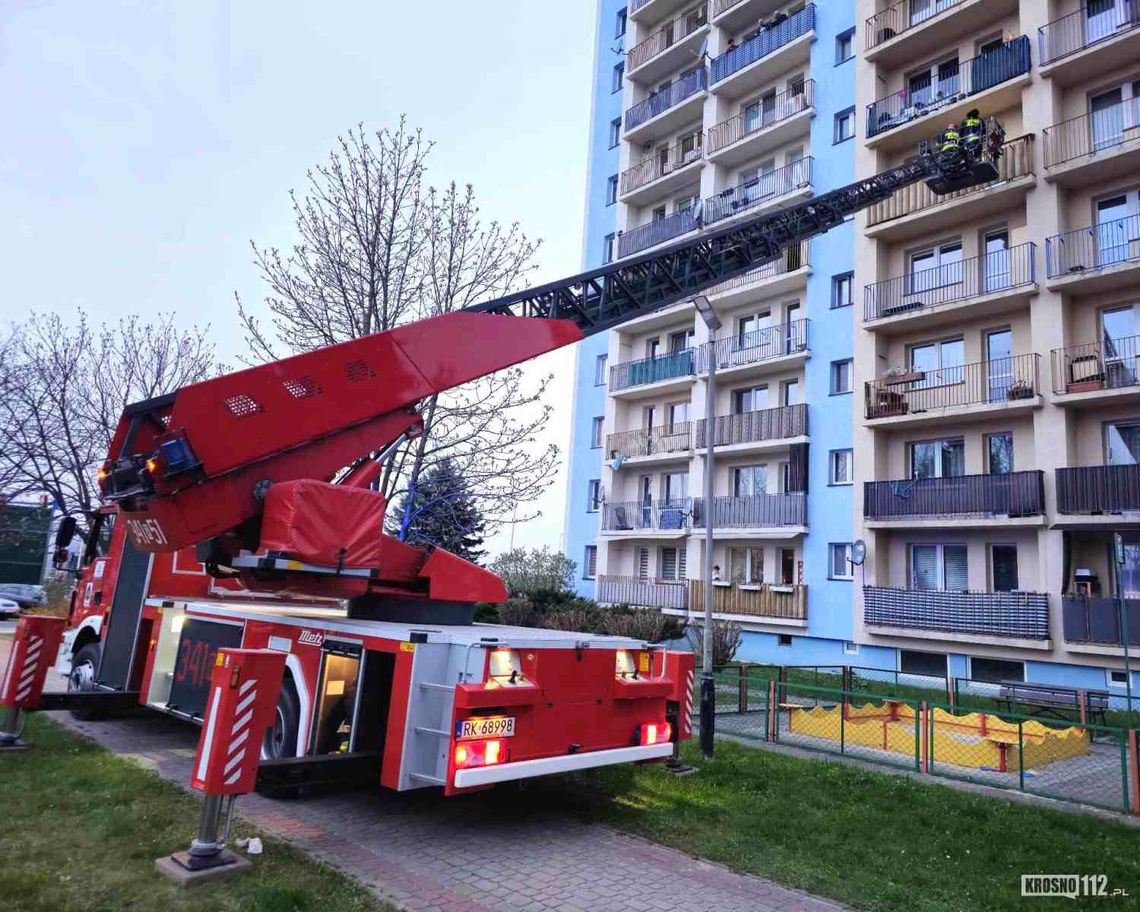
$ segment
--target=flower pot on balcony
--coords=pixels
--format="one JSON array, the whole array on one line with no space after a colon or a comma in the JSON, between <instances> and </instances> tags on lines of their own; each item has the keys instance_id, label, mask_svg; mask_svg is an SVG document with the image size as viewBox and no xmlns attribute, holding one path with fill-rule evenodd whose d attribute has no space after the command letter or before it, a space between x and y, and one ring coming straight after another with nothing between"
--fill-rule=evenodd
<instances>
[{"instance_id":1,"label":"flower pot on balcony","mask_svg":"<svg viewBox=\"0 0 1140 912\"><path fill-rule=\"evenodd\" d=\"M1032 399L1034 395L1033 387L1022 381L1016 381L1007 389L1007 399L1011 401L1018 400Z\"/></svg>"},{"instance_id":2,"label":"flower pot on balcony","mask_svg":"<svg viewBox=\"0 0 1140 912\"><path fill-rule=\"evenodd\" d=\"M1104 388L1103 378L1097 378L1067 383L1065 393L1080 393L1100 390Z\"/></svg>"}]
</instances>

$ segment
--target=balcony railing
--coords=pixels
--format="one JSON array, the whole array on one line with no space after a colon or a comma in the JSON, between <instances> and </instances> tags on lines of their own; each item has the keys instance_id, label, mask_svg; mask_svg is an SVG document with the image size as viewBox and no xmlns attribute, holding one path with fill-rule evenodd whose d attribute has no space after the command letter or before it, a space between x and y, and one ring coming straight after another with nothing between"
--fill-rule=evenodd
<instances>
[{"instance_id":1,"label":"balcony railing","mask_svg":"<svg viewBox=\"0 0 1140 912\"><path fill-rule=\"evenodd\" d=\"M597 578L596 601L605 604L663 608L682 610L687 609L689 604L689 589L686 580L672 581L646 580L635 577L603 574Z\"/></svg>"},{"instance_id":2,"label":"balcony railing","mask_svg":"<svg viewBox=\"0 0 1140 912\"><path fill-rule=\"evenodd\" d=\"M1121 605L1119 599L1107 597L1083 597L1070 595L1064 597L1062 603L1064 641L1072 643L1092 643L1123 646L1121 625ZM1130 647L1140 645L1140 599L1126 598L1124 602Z\"/></svg>"},{"instance_id":3,"label":"balcony railing","mask_svg":"<svg viewBox=\"0 0 1140 912\"><path fill-rule=\"evenodd\" d=\"M812 107L814 91L814 80L808 80L770 98L762 99L750 109L711 127L708 131L708 145L710 153L714 153L749 135L792 117Z\"/></svg>"},{"instance_id":4,"label":"balcony railing","mask_svg":"<svg viewBox=\"0 0 1140 912\"><path fill-rule=\"evenodd\" d=\"M1128 142L1140 139L1140 99L1132 98L1112 106L1053 125L1043 130L1044 144L1044 165L1048 168L1115 149Z\"/></svg>"},{"instance_id":5,"label":"balcony railing","mask_svg":"<svg viewBox=\"0 0 1140 912\"><path fill-rule=\"evenodd\" d=\"M616 364L610 368L608 387L612 392L692 375L694 371L694 352L691 348L680 351L644 359Z\"/></svg>"},{"instance_id":6,"label":"balcony railing","mask_svg":"<svg viewBox=\"0 0 1140 912\"><path fill-rule=\"evenodd\" d=\"M806 404L801 403L795 405L765 409L724 416L717 416L714 420L714 446L759 442L797 437L808 434L808 410ZM696 434L695 447L701 448L706 446L706 421L702 419L696 422Z\"/></svg>"},{"instance_id":7,"label":"balcony railing","mask_svg":"<svg viewBox=\"0 0 1140 912\"><path fill-rule=\"evenodd\" d=\"M1057 512L1063 514L1107 514L1140 511L1140 465L1124 464L1060 468L1056 470Z\"/></svg>"},{"instance_id":8,"label":"balcony railing","mask_svg":"<svg viewBox=\"0 0 1140 912\"><path fill-rule=\"evenodd\" d=\"M631 73L638 68L707 24L707 3L703 2L697 6L687 10L629 50L627 57L626 70Z\"/></svg>"},{"instance_id":9,"label":"balcony railing","mask_svg":"<svg viewBox=\"0 0 1140 912\"><path fill-rule=\"evenodd\" d=\"M603 531L683 531L689 527L692 513L692 501L688 499L668 500L670 501L609 503L603 504Z\"/></svg>"},{"instance_id":10,"label":"balcony railing","mask_svg":"<svg viewBox=\"0 0 1140 912\"><path fill-rule=\"evenodd\" d=\"M647 429L638 429L610 434L606 437L605 452L611 457L616 454L631 457L688 451L692 446L692 422L680 422L672 425Z\"/></svg>"},{"instance_id":11,"label":"balcony railing","mask_svg":"<svg viewBox=\"0 0 1140 912\"><path fill-rule=\"evenodd\" d=\"M785 46L813 30L815 26L815 4L808 4L804 9L788 17L778 24L764 29L752 38L733 49L713 59L710 66L710 82L715 84Z\"/></svg>"},{"instance_id":12,"label":"balcony railing","mask_svg":"<svg viewBox=\"0 0 1140 912\"><path fill-rule=\"evenodd\" d=\"M940 77L926 79L923 84L906 88L871 103L867 106L866 134L869 138L936 111L991 88L1001 83L1028 73L1030 69L1030 42L1028 36L1023 35L1006 42L1002 46L960 63L953 67L940 67Z\"/></svg>"},{"instance_id":13,"label":"balcony railing","mask_svg":"<svg viewBox=\"0 0 1140 912\"><path fill-rule=\"evenodd\" d=\"M710 287L705 291L705 295L714 295L750 286L759 282L792 272L810 265L810 242L804 242L784 249L780 257L761 266Z\"/></svg>"},{"instance_id":14,"label":"balcony railing","mask_svg":"<svg viewBox=\"0 0 1140 912\"><path fill-rule=\"evenodd\" d=\"M948 194L936 194L923 181L898 190L888 199L871 207L868 211L868 225L872 226L928 209L940 203L983 191L995 184L1033 174L1033 135L1029 134L1007 142L1003 148L1003 154L998 162L998 178L990 184L958 190Z\"/></svg>"},{"instance_id":15,"label":"balcony railing","mask_svg":"<svg viewBox=\"0 0 1140 912\"><path fill-rule=\"evenodd\" d=\"M925 4L920 5L911 0L903 0L880 11L866 20L865 46L869 50L923 23L944 10L952 8L960 4L964 0L932 0Z\"/></svg>"},{"instance_id":16,"label":"balcony railing","mask_svg":"<svg viewBox=\"0 0 1140 912\"><path fill-rule=\"evenodd\" d=\"M620 193L625 194L651 183L688 165L701 160L703 134L698 132L666 149L662 149L645 158L622 173L620 183Z\"/></svg>"},{"instance_id":17,"label":"balcony railing","mask_svg":"<svg viewBox=\"0 0 1140 912\"><path fill-rule=\"evenodd\" d=\"M769 172L723 190L705 200L703 208L703 222L709 224L748 211L794 191L812 185L813 157L809 155Z\"/></svg>"},{"instance_id":18,"label":"balcony railing","mask_svg":"<svg viewBox=\"0 0 1140 912\"><path fill-rule=\"evenodd\" d=\"M714 18L731 8L745 1L743 0L713 0L712 18Z\"/></svg>"},{"instance_id":19,"label":"balcony railing","mask_svg":"<svg viewBox=\"0 0 1140 912\"><path fill-rule=\"evenodd\" d=\"M806 495L802 493L776 493L745 496L719 496L712 499L712 522L714 528L749 528L801 526L806 524ZM693 526L703 528L705 521L704 498L693 498Z\"/></svg>"},{"instance_id":20,"label":"balcony railing","mask_svg":"<svg viewBox=\"0 0 1140 912\"><path fill-rule=\"evenodd\" d=\"M697 229L701 225L700 217L691 209L685 209L660 219L654 220L626 231L618 236L618 257L625 257L665 242Z\"/></svg>"},{"instance_id":21,"label":"balcony railing","mask_svg":"<svg viewBox=\"0 0 1140 912\"><path fill-rule=\"evenodd\" d=\"M631 13L637 11L646 5L651 0L628 0L628 11Z\"/></svg>"},{"instance_id":22,"label":"balcony railing","mask_svg":"<svg viewBox=\"0 0 1140 912\"><path fill-rule=\"evenodd\" d=\"M703 65L677 78L667 87L651 94L645 99L629 108L624 114L624 130L630 131L707 88L708 78L707 70Z\"/></svg>"},{"instance_id":23,"label":"balcony railing","mask_svg":"<svg viewBox=\"0 0 1140 912\"><path fill-rule=\"evenodd\" d=\"M807 587L803 585L781 585L765 583L753 587L736 584L729 586L713 586L713 613L800 620L807 620ZM689 580L690 604L695 607L704 605L704 585L702 580Z\"/></svg>"},{"instance_id":24,"label":"balcony railing","mask_svg":"<svg viewBox=\"0 0 1140 912\"><path fill-rule=\"evenodd\" d=\"M1140 385L1140 336L1129 336L1057 349L1052 352L1053 389L1057 393L1070 393L1130 387Z\"/></svg>"},{"instance_id":25,"label":"balcony railing","mask_svg":"<svg viewBox=\"0 0 1140 912\"><path fill-rule=\"evenodd\" d=\"M697 370L703 373L708 371L710 359L715 358L718 370L746 365L803 352L809 348L810 319L804 318L793 322L769 326L705 343L700 346Z\"/></svg>"},{"instance_id":26,"label":"balcony railing","mask_svg":"<svg viewBox=\"0 0 1140 912\"><path fill-rule=\"evenodd\" d=\"M940 409L958 408L966 406L1034 399L1040 394L1038 353L993 358L988 361L925 370L917 369L866 383L866 418L871 419L900 416Z\"/></svg>"},{"instance_id":27,"label":"balcony railing","mask_svg":"<svg viewBox=\"0 0 1140 912\"><path fill-rule=\"evenodd\" d=\"M929 269L921 270L868 285L864 288L865 320L872 320L919 312L938 306L967 300L973 297L1005 292L1023 286L1032 285L1035 280L1035 245L1031 242Z\"/></svg>"},{"instance_id":28,"label":"balcony railing","mask_svg":"<svg viewBox=\"0 0 1140 912\"><path fill-rule=\"evenodd\" d=\"M1044 513L1044 492L1043 471L1032 470L1002 474L986 474L890 481L869 481L864 483L864 516L868 519L889 519L915 517L942 517L965 516L991 517L1040 515Z\"/></svg>"},{"instance_id":29,"label":"balcony railing","mask_svg":"<svg viewBox=\"0 0 1140 912\"><path fill-rule=\"evenodd\" d=\"M934 591L864 586L864 621L869 626L948 631L959 633L1041 640L1048 639L1048 597L1044 593L1008 592Z\"/></svg>"},{"instance_id":30,"label":"balcony railing","mask_svg":"<svg viewBox=\"0 0 1140 912\"><path fill-rule=\"evenodd\" d=\"M1109 39L1122 32L1136 28L1140 23L1140 3L1135 0L1117 0L1109 4L1100 3L1101 11L1091 13L1086 5L1074 12L1044 25L1039 28L1039 53L1040 65L1048 64Z\"/></svg>"},{"instance_id":31,"label":"balcony railing","mask_svg":"<svg viewBox=\"0 0 1140 912\"><path fill-rule=\"evenodd\" d=\"M1140 259L1140 215L1132 215L1121 218L1104 221L1096 225L1078 229L1046 239L1046 258L1047 274L1049 278L1057 278L1106 268Z\"/></svg>"}]
</instances>

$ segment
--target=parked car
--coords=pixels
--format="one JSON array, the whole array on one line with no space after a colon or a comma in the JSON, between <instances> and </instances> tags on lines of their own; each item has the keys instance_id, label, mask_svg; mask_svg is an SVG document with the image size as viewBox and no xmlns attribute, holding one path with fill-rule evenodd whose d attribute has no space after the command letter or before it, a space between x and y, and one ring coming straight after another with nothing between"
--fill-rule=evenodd
<instances>
[{"instance_id":1,"label":"parked car","mask_svg":"<svg viewBox=\"0 0 1140 912\"><path fill-rule=\"evenodd\" d=\"M31 584L5 583L0 583L0 599L5 599L15 602L22 608L30 608L45 605L47 601L46 594L43 586Z\"/></svg>"},{"instance_id":2,"label":"parked car","mask_svg":"<svg viewBox=\"0 0 1140 912\"><path fill-rule=\"evenodd\" d=\"M18 617L22 609L18 603L8 598L0 598L0 619L9 619Z\"/></svg>"}]
</instances>

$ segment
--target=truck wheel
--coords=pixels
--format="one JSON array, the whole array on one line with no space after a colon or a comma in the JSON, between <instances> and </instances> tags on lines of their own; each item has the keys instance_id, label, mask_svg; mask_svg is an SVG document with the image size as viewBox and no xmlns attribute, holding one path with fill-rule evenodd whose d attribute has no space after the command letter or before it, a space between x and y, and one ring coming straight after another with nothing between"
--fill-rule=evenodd
<instances>
[{"instance_id":1,"label":"truck wheel","mask_svg":"<svg viewBox=\"0 0 1140 912\"><path fill-rule=\"evenodd\" d=\"M93 642L83 646L73 655L71 672L68 677L67 692L84 692L96 690L95 682L101 659L101 643ZM71 712L72 717L81 720L92 720L97 718L97 713L91 709L73 710Z\"/></svg>"},{"instance_id":2,"label":"truck wheel","mask_svg":"<svg viewBox=\"0 0 1140 912\"><path fill-rule=\"evenodd\" d=\"M266 733L263 741L262 752L263 759L278 759L294 757L297 749L300 718L300 703L294 683L288 677L284 680L277 702L273 723Z\"/></svg>"}]
</instances>

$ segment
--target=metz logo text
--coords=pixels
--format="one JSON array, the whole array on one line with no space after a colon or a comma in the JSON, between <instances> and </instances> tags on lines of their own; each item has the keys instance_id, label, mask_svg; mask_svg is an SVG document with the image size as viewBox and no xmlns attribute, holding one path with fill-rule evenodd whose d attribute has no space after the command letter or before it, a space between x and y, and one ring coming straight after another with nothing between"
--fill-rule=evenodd
<instances>
[{"instance_id":1,"label":"metz logo text","mask_svg":"<svg viewBox=\"0 0 1140 912\"><path fill-rule=\"evenodd\" d=\"M1107 875L1101 874L1051 874L1029 875L1021 875L1021 896L1026 897L1059 897L1074 899L1085 897L1094 898L1114 898L1127 897L1129 893L1121 888L1109 888Z\"/></svg>"}]
</instances>

